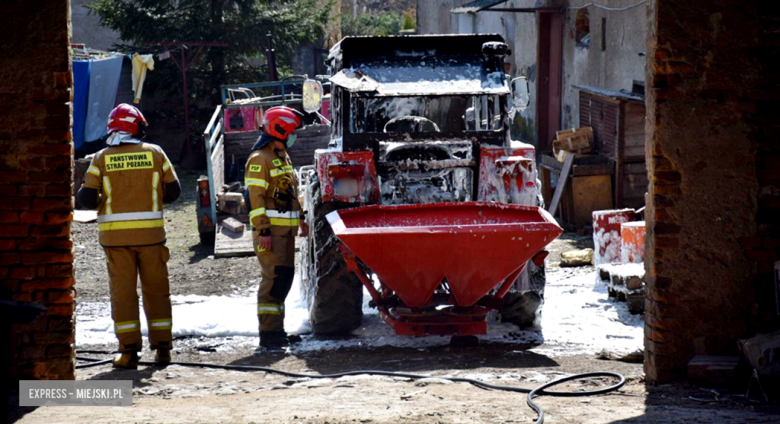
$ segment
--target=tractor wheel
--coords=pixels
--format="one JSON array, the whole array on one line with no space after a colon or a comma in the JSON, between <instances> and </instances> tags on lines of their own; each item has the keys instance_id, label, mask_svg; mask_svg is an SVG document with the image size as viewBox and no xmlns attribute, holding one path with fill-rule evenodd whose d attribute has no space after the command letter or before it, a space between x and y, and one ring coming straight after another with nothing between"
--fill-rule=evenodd
<instances>
[{"instance_id":1,"label":"tractor wheel","mask_svg":"<svg viewBox=\"0 0 780 424\"><path fill-rule=\"evenodd\" d=\"M500 311L502 322L510 322L522 328L526 328L533 327L538 325L541 317L541 310L544 302L543 297L544 289L546 281L544 266L538 267L530 260L526 268L515 283L513 289L504 296L504 306Z\"/></svg>"},{"instance_id":2,"label":"tractor wheel","mask_svg":"<svg viewBox=\"0 0 780 424\"><path fill-rule=\"evenodd\" d=\"M503 322L510 322L517 325L521 328L538 327L541 317L541 311L544 301L543 295L546 282L545 267L536 265L530 260L528 264L504 299L504 307L499 311ZM537 206L541 208L545 207L541 189L541 182L537 179Z\"/></svg>"},{"instance_id":3,"label":"tractor wheel","mask_svg":"<svg viewBox=\"0 0 780 424\"><path fill-rule=\"evenodd\" d=\"M307 200L311 208L309 212L310 234L306 241L306 249L301 249L302 257L301 266L305 274L302 280L303 289L308 302L311 326L314 334L331 335L346 334L359 327L362 320L363 286L355 274L347 270L346 264L338 248L339 243L326 219L327 214L340 208L338 204L330 202L323 203L320 195L319 184L316 179L307 186Z\"/></svg>"},{"instance_id":4,"label":"tractor wheel","mask_svg":"<svg viewBox=\"0 0 780 424\"><path fill-rule=\"evenodd\" d=\"M199 232L200 243L204 246L211 247L213 247L215 243L215 231L208 231L204 232Z\"/></svg>"}]
</instances>

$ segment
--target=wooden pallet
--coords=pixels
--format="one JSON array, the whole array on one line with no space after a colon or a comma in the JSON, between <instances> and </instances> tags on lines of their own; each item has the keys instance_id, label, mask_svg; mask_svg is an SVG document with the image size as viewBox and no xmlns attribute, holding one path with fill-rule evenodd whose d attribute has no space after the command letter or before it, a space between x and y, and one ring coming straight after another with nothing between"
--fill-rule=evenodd
<instances>
[{"instance_id":1,"label":"wooden pallet","mask_svg":"<svg viewBox=\"0 0 780 424\"><path fill-rule=\"evenodd\" d=\"M597 266L597 269L601 282L607 286L608 292L608 296L622 302L626 302L630 312L634 314L640 314L644 312L645 287L644 280L644 271L634 273L625 271L629 268L637 264L605 264Z\"/></svg>"},{"instance_id":2,"label":"wooden pallet","mask_svg":"<svg viewBox=\"0 0 780 424\"><path fill-rule=\"evenodd\" d=\"M251 230L246 229L239 233L233 232L224 227L221 219L217 227L215 241L214 254L215 258L249 256L254 255L254 250ZM250 228L244 218L239 220L245 223L245 228Z\"/></svg>"}]
</instances>

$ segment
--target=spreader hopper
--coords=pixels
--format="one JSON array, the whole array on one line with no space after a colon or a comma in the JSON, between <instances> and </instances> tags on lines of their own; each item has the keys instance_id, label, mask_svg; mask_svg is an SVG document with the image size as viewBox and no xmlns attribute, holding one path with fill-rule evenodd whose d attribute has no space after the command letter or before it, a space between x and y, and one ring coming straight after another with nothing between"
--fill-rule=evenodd
<instances>
[{"instance_id":1,"label":"spreader hopper","mask_svg":"<svg viewBox=\"0 0 780 424\"><path fill-rule=\"evenodd\" d=\"M563 231L548 213L538 207L478 202L391 206L369 206L333 212L327 216L335 234L345 246L344 253L351 270L355 272L370 292L384 319L396 328L398 334L480 334L486 331L484 316L492 308L499 308L503 297L526 265ZM377 276L381 286L378 290L356 262L353 254Z\"/></svg>"}]
</instances>

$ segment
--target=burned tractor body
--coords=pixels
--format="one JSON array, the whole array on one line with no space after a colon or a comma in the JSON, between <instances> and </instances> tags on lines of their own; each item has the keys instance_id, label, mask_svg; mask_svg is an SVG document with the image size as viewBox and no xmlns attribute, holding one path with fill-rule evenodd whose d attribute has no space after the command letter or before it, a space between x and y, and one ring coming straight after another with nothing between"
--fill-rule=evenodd
<instances>
[{"instance_id":1,"label":"burned tractor body","mask_svg":"<svg viewBox=\"0 0 780 424\"><path fill-rule=\"evenodd\" d=\"M315 166L302 169L307 218L312 230L300 250L302 285L309 307L313 332L323 334L344 333L359 326L362 318L362 291L365 286L383 317L400 334L484 334L485 313L498 308L505 319L526 326L534 321L544 285L543 249L561 230L540 206L534 147L509 138L509 125L515 102L503 69L504 57L510 53L500 35L438 35L434 36L346 37L329 52L332 134L329 148L315 152ZM455 249L470 253L452 263L452 256L439 260L430 253L438 249L443 253ZM489 244L450 245L493 234L505 234ZM506 263L492 262L497 252L509 252ZM404 257L402 262L388 262L375 255L379 251L382 257ZM512 217L496 211L496 207L514 211ZM489 268L499 273L485 280ZM452 266L466 260L466 266ZM402 256L397 249L408 249Z\"/></svg>"}]
</instances>

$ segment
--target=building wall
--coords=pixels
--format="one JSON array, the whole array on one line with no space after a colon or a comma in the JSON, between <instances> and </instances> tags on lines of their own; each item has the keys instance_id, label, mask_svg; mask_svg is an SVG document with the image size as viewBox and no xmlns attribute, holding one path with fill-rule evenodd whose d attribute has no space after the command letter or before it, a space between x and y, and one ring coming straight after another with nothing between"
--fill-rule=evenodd
<instances>
[{"instance_id":1,"label":"building wall","mask_svg":"<svg viewBox=\"0 0 780 424\"><path fill-rule=\"evenodd\" d=\"M647 277L645 371L649 383L660 383L685 377L686 365L694 355L736 353L737 339L780 328L774 306L771 269L780 249L780 152L776 106L780 93L776 72L780 51L776 35L780 29L773 6L727 0L696 2L655 0L648 38L646 149L651 197L647 211Z\"/></svg>"},{"instance_id":2,"label":"building wall","mask_svg":"<svg viewBox=\"0 0 780 424\"><path fill-rule=\"evenodd\" d=\"M70 235L73 205L71 194L72 175L71 98L72 76L69 50L70 36L70 1L49 1L45 8L34 2L0 2L0 51L4 66L0 67L0 211L0 299L43 303L49 311L30 324L16 325L12 328L12 378L37 379L74 379L74 290L72 241Z\"/></svg>"},{"instance_id":3,"label":"building wall","mask_svg":"<svg viewBox=\"0 0 780 424\"><path fill-rule=\"evenodd\" d=\"M330 15L332 20L326 26L324 36L317 40L299 46L296 53L292 58L291 66L294 74L300 75L304 74L313 77L316 75L323 75L327 73L327 68L324 61L327 57L327 52L330 48L341 40L341 30L342 0L332 2ZM317 0L318 7L323 7L328 4L330 0Z\"/></svg>"},{"instance_id":4,"label":"building wall","mask_svg":"<svg viewBox=\"0 0 780 424\"><path fill-rule=\"evenodd\" d=\"M646 39L648 24L648 9L653 0L625 11L609 11L592 6L586 7L590 25L590 44L586 47L578 44L576 38L577 33L576 22L578 14L582 9L573 9L592 2L588 0L567 0L568 8L564 14L562 112L562 128L579 127L579 90L572 85L587 85L612 90L631 89L633 80L644 80L645 76ZM601 0L597 3L605 6L618 8L637 3L623 0ZM602 32L603 22L606 30Z\"/></svg>"},{"instance_id":5,"label":"building wall","mask_svg":"<svg viewBox=\"0 0 780 424\"><path fill-rule=\"evenodd\" d=\"M417 34L439 34L458 33L457 28L457 16L449 12L453 8L468 2L468 0L443 0L437 1L421 0L417 0Z\"/></svg>"},{"instance_id":6,"label":"building wall","mask_svg":"<svg viewBox=\"0 0 780 424\"><path fill-rule=\"evenodd\" d=\"M649 2L625 11L608 11L592 6L587 7L590 24L590 47L578 46L576 38L576 21L579 10L569 9L564 14L561 128L579 127L579 91L572 85L587 85L614 90L631 89L633 80L644 80L646 40ZM513 52L510 71L511 76L528 76L532 99L536 98L537 91L538 19L534 13L496 12L481 12L475 15L453 15L449 10L468 2L461 0L450 0L438 2L418 1L418 33L462 33L495 32L504 36ZM514 136L536 144L537 140L536 103L532 101L530 107L516 117L512 130ZM503 8L522 8L562 6L573 8L581 7L592 2L588 0L547 1L513 0L497 6ZM608 7L623 7L627 5L624 0L603 0L598 3ZM606 46L602 52L602 19L606 19Z\"/></svg>"},{"instance_id":7,"label":"building wall","mask_svg":"<svg viewBox=\"0 0 780 424\"><path fill-rule=\"evenodd\" d=\"M454 0L430 1L418 0L417 10L418 18L417 32L421 34L474 33L497 33L502 35L512 51L512 55L506 59L510 66L509 73L510 77L527 76L532 100L527 109L517 114L512 126L512 134L514 138L535 144L537 139L536 111L537 73L537 20L535 14L522 13L484 12L476 14L451 14L451 10L468 2L468 0ZM534 7L534 0L512 0L499 7Z\"/></svg>"},{"instance_id":8,"label":"building wall","mask_svg":"<svg viewBox=\"0 0 780 424\"><path fill-rule=\"evenodd\" d=\"M392 11L397 12L404 12L415 8L418 0L339 0L342 4L342 9L343 13L352 15L380 13Z\"/></svg>"},{"instance_id":9,"label":"building wall","mask_svg":"<svg viewBox=\"0 0 780 424\"><path fill-rule=\"evenodd\" d=\"M100 50L109 51L114 51L113 44L120 43L119 33L108 28L101 26L99 17L95 14L90 14L88 9L84 5L91 3L95 0L71 0L72 27L72 42L84 44L88 47Z\"/></svg>"}]
</instances>

